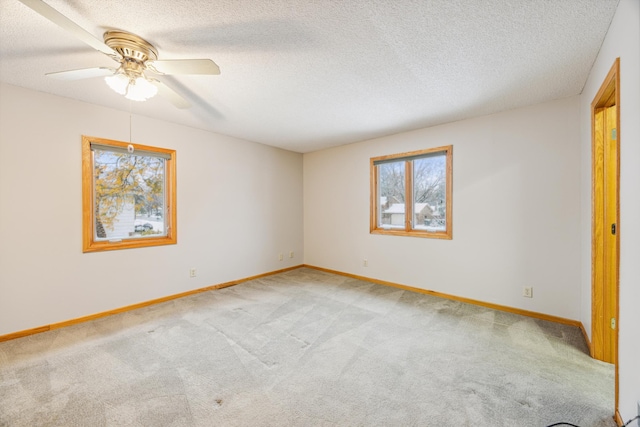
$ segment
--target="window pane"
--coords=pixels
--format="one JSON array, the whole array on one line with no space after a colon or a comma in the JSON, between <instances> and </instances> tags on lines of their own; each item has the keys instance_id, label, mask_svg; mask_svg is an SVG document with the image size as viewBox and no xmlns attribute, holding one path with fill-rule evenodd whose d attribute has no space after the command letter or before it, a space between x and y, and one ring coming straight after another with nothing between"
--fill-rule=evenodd
<instances>
[{"instance_id":1,"label":"window pane","mask_svg":"<svg viewBox=\"0 0 640 427\"><path fill-rule=\"evenodd\" d=\"M446 153L440 152L429 156L413 160L413 229L437 232L446 231Z\"/></svg>"},{"instance_id":2,"label":"window pane","mask_svg":"<svg viewBox=\"0 0 640 427\"><path fill-rule=\"evenodd\" d=\"M378 169L378 184L379 194L377 195L379 216L378 221L378 226L384 228L405 228L405 161L383 163L376 166Z\"/></svg>"},{"instance_id":3,"label":"window pane","mask_svg":"<svg viewBox=\"0 0 640 427\"><path fill-rule=\"evenodd\" d=\"M165 215L165 159L153 156L133 155L98 149L93 149L95 228L95 240L113 240L133 238L166 236Z\"/></svg>"}]
</instances>

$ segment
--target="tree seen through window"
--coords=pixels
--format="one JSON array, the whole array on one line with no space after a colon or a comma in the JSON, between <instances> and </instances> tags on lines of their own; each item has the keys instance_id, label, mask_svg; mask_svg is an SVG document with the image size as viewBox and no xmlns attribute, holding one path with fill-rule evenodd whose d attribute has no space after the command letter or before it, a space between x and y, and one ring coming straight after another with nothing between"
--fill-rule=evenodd
<instances>
[{"instance_id":1,"label":"tree seen through window","mask_svg":"<svg viewBox=\"0 0 640 427\"><path fill-rule=\"evenodd\" d=\"M164 159L158 157L120 153L104 150L94 149L94 185L96 233L96 238L125 238L137 235L156 235L164 233Z\"/></svg>"}]
</instances>

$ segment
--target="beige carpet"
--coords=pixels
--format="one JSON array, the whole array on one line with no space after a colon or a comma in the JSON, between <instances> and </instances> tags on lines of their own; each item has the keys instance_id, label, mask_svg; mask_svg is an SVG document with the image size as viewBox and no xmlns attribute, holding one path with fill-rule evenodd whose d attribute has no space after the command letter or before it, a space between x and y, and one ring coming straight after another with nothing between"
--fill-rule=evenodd
<instances>
[{"instance_id":1,"label":"beige carpet","mask_svg":"<svg viewBox=\"0 0 640 427\"><path fill-rule=\"evenodd\" d=\"M562 420L585 427L615 427L613 419L613 366L590 359L578 329L302 268L216 291L212 291L54 331L0 343L0 426L467 426L542 427Z\"/></svg>"}]
</instances>

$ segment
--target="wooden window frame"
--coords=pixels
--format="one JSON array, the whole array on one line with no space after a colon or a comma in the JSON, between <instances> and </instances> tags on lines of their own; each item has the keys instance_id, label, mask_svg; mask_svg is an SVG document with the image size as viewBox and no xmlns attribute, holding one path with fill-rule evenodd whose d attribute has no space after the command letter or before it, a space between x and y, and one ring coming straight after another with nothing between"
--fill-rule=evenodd
<instances>
[{"instance_id":1,"label":"wooden window frame","mask_svg":"<svg viewBox=\"0 0 640 427\"><path fill-rule=\"evenodd\" d=\"M370 159L370 234L376 234L430 238L451 240L453 236L452 205L453 171L453 145L420 150L376 157ZM445 216L446 222L446 231L436 232L424 230L412 229L413 213L413 187L412 183L413 177L411 160L415 157L441 152L446 154L446 170L445 174L446 180L445 200L446 212ZM379 227L378 222L379 197L378 192L378 169L376 163L381 161L390 160L401 161L405 159L405 224L404 229L391 229Z\"/></svg>"},{"instance_id":2,"label":"wooden window frame","mask_svg":"<svg viewBox=\"0 0 640 427\"><path fill-rule=\"evenodd\" d=\"M83 252L92 252L125 249L175 244L177 243L177 217L176 194L176 154L175 150L87 136L82 135L82 206ZM123 149L133 146L134 151L143 151L160 154L170 157L165 162L165 197L166 211L165 215L166 235L159 237L142 237L108 241L95 239L95 223L93 165L93 157L91 149L91 143Z\"/></svg>"}]
</instances>

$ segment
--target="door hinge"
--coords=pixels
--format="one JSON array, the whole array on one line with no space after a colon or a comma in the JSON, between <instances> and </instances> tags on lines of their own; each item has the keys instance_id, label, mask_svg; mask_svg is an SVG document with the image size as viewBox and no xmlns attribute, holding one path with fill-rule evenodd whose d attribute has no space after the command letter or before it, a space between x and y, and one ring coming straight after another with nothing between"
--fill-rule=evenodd
<instances>
[{"instance_id":1,"label":"door hinge","mask_svg":"<svg viewBox=\"0 0 640 427\"><path fill-rule=\"evenodd\" d=\"M616 235L616 223L612 223L614 224L611 224L611 233L612 235Z\"/></svg>"},{"instance_id":2,"label":"door hinge","mask_svg":"<svg viewBox=\"0 0 640 427\"><path fill-rule=\"evenodd\" d=\"M616 320L615 318L611 318L611 329L615 330L616 328Z\"/></svg>"}]
</instances>

